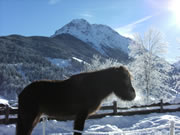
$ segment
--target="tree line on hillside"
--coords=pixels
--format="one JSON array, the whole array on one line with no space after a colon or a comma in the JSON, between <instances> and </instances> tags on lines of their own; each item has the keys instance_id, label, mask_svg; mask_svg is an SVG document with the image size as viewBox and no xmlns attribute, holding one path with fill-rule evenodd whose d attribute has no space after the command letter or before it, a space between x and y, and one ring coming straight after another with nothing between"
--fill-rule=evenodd
<instances>
[{"instance_id":1,"label":"tree line on hillside","mask_svg":"<svg viewBox=\"0 0 180 135\"><path fill-rule=\"evenodd\" d=\"M27 63L9 64L5 64L1 63L0 66L0 95L8 99L16 99L18 94L22 91L25 86L32 82L32 81L45 79L50 80L52 79L57 80L63 79L62 73L63 75L63 69L57 67L50 64L48 65L37 64L31 63Z\"/></svg>"}]
</instances>

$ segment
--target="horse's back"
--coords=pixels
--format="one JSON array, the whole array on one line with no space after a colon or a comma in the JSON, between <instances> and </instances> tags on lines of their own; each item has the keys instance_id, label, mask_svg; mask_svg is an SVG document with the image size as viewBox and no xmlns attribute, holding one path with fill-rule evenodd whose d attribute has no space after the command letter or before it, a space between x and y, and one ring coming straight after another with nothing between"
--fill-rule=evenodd
<instances>
[{"instance_id":1,"label":"horse's back","mask_svg":"<svg viewBox=\"0 0 180 135\"><path fill-rule=\"evenodd\" d=\"M33 82L24 88L24 90L20 93L19 98L19 104L21 104L21 106L25 106L22 108L26 108L26 106L30 106L28 107L31 108L35 107L39 109L39 111L44 112L50 113L52 111L56 112L57 111L63 111L68 105L72 105L71 98L73 96L70 91L70 85L68 85L66 84L70 82L64 81L51 81L41 80L43 81L39 81ZM64 109L61 109L62 108Z\"/></svg>"},{"instance_id":2,"label":"horse's back","mask_svg":"<svg viewBox=\"0 0 180 135\"><path fill-rule=\"evenodd\" d=\"M58 91L58 92L62 92L63 89L61 88L65 87L62 82L64 81L56 81L40 80L42 81L37 81L33 82L25 87L23 91L19 94L19 98L25 97L29 97L33 96L34 99L36 97L41 98L41 94L43 96L47 95L50 96L50 93L54 93ZM56 84L59 83L59 85Z\"/></svg>"},{"instance_id":3,"label":"horse's back","mask_svg":"<svg viewBox=\"0 0 180 135\"><path fill-rule=\"evenodd\" d=\"M22 102L23 106L30 106L38 108L40 112L44 112L50 115L57 115L53 113L62 114L72 115L77 113L81 110L88 110L92 113L99 106L100 102L93 93L93 89L91 90L82 85L82 80L76 79L67 79L69 80L59 81L37 81L32 83L26 87L24 89L19 96L19 102ZM79 81L79 83L75 82Z\"/></svg>"}]
</instances>

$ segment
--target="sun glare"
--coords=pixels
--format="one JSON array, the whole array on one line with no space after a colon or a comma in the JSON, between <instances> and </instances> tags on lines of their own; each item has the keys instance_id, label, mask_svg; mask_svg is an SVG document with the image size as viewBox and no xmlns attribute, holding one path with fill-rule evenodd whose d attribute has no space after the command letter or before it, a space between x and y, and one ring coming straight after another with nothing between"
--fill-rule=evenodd
<instances>
[{"instance_id":1,"label":"sun glare","mask_svg":"<svg viewBox=\"0 0 180 135\"><path fill-rule=\"evenodd\" d=\"M174 23L179 27L180 27L180 0L170 0L169 7L168 8L173 14L175 18L174 22L175 21Z\"/></svg>"}]
</instances>

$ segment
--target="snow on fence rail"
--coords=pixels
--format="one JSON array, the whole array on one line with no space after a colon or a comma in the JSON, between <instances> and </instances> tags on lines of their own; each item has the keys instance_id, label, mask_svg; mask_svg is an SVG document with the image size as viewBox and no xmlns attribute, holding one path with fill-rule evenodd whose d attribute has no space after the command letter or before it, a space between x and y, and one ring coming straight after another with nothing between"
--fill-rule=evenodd
<instances>
[{"instance_id":1,"label":"snow on fence rail","mask_svg":"<svg viewBox=\"0 0 180 135\"><path fill-rule=\"evenodd\" d=\"M102 106L100 110L110 110L113 112L107 113L97 113L89 117L89 119L93 119L102 118L109 115L109 116L118 115L126 116L135 115L148 114L152 113L156 113L173 112L180 111L180 103L176 104L163 103L162 99L161 102L156 104L147 105L143 106L133 106L130 108L121 108L117 106L117 102L115 101L114 100L113 105L109 106ZM12 124L16 123L17 119L18 108L16 107L11 107L7 105L4 105L0 104L0 124ZM57 120L64 121L68 120L72 120L74 119L72 116L71 118L65 119L56 119ZM55 119L53 118L49 117L48 119Z\"/></svg>"}]
</instances>

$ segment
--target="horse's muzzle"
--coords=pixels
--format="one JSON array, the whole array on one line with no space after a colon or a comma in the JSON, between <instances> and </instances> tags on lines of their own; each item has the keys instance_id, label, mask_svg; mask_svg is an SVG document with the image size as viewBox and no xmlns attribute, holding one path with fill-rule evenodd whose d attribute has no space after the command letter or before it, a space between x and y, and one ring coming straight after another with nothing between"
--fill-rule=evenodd
<instances>
[{"instance_id":1,"label":"horse's muzzle","mask_svg":"<svg viewBox=\"0 0 180 135\"><path fill-rule=\"evenodd\" d=\"M131 90L132 89L130 93L129 99L130 101L134 99L135 99L136 95L134 88L132 86Z\"/></svg>"}]
</instances>

